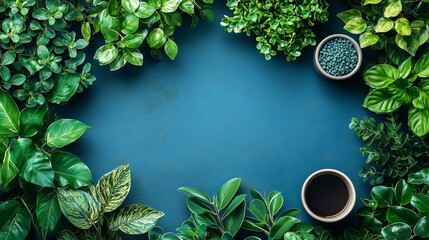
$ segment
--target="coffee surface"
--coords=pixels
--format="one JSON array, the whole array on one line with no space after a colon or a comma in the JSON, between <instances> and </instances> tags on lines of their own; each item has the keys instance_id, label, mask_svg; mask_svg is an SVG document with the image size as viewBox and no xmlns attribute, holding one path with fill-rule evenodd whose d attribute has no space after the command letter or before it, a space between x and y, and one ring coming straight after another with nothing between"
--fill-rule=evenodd
<instances>
[{"instance_id":1,"label":"coffee surface","mask_svg":"<svg viewBox=\"0 0 429 240\"><path fill-rule=\"evenodd\" d=\"M344 183L342 179L335 175L331 174L324 174L316 177L312 179L307 188L305 199L310 210L317 215L323 217L327 217L335 215L341 212L345 207L347 203L349 196L346 184Z\"/></svg>"}]
</instances>

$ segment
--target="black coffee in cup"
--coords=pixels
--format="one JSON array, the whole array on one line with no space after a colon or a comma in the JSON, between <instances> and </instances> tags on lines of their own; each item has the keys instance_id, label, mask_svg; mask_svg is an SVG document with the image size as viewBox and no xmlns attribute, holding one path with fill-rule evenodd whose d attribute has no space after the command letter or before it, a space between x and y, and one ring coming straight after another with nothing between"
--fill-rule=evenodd
<instances>
[{"instance_id":1,"label":"black coffee in cup","mask_svg":"<svg viewBox=\"0 0 429 240\"><path fill-rule=\"evenodd\" d=\"M319 216L324 217L334 216L342 212L345 208L347 204L349 197L349 192L346 185L342 179L338 176L334 174L326 173L314 177L310 182L307 187L305 194L305 200L309 209L315 214Z\"/></svg>"}]
</instances>

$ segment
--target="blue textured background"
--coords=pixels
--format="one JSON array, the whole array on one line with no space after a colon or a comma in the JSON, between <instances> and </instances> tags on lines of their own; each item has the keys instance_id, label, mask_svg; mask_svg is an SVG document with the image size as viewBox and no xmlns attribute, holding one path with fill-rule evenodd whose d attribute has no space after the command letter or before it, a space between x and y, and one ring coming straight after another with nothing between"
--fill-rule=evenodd
<instances>
[{"instance_id":1,"label":"blue textured background","mask_svg":"<svg viewBox=\"0 0 429 240\"><path fill-rule=\"evenodd\" d=\"M361 106L367 89L362 82L360 75L355 78L340 82L329 81L317 75L312 63L313 47L308 47L297 61L288 63L282 53L268 62L256 49L254 38L226 33L218 23L224 14L231 14L222 0L215 4L218 16L213 24L202 23L195 29L190 29L188 24L176 30L175 39L179 46L179 54L175 61L164 60L160 62L152 61L147 53L143 68L129 67L113 73L106 67L100 67L94 62L93 72L97 77L95 85L82 94L76 96L63 110L64 117L76 118L92 126L77 143L73 144L73 152L84 160L92 170L96 181L105 173L124 163L129 163L132 173L132 189L125 203L144 203L165 212L165 216L158 224L168 231L172 231L188 218L184 195L175 190L182 186L196 186L213 195L224 181L234 177L242 177L244 186L250 186L267 193L275 188L285 194L285 208L302 208L300 200L301 185L308 175L321 168L336 168L349 175L355 185L358 197L367 196L369 187L357 176L357 172L365 164L358 148L363 144L347 126L352 116L361 117L368 114ZM318 41L331 33L345 33L342 29L343 25L335 15L346 8L344 1L331 1L330 22L317 26ZM302 211L298 217L316 224ZM333 226L345 225L344 221Z\"/></svg>"}]
</instances>

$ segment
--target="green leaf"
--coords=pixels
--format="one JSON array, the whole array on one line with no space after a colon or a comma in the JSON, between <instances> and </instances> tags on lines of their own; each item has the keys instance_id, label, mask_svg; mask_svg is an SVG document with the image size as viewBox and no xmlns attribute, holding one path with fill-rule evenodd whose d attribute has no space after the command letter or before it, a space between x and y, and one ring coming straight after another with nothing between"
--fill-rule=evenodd
<instances>
[{"instance_id":1,"label":"green leaf","mask_svg":"<svg viewBox=\"0 0 429 240\"><path fill-rule=\"evenodd\" d=\"M25 159L19 174L21 177L27 181L42 187L54 187L54 174L51 163L46 155L40 150L36 148L34 144L30 144L26 149L21 149L24 155ZM25 146L24 144L19 146Z\"/></svg>"},{"instance_id":2,"label":"green leaf","mask_svg":"<svg viewBox=\"0 0 429 240\"><path fill-rule=\"evenodd\" d=\"M215 17L215 12L213 8L207 5L205 5L201 10L201 15L203 19L209 23L212 23L214 21Z\"/></svg>"},{"instance_id":3,"label":"green leaf","mask_svg":"<svg viewBox=\"0 0 429 240\"><path fill-rule=\"evenodd\" d=\"M414 36L413 34L410 36L402 36L398 34L397 34L395 38L395 43L396 41L397 46L406 51L411 55L414 56L420 44L418 37Z\"/></svg>"},{"instance_id":4,"label":"green leaf","mask_svg":"<svg viewBox=\"0 0 429 240\"><path fill-rule=\"evenodd\" d=\"M16 53L13 51L6 51L1 58L1 65L5 66L8 65L12 64L15 60L16 56Z\"/></svg>"},{"instance_id":5,"label":"green leaf","mask_svg":"<svg viewBox=\"0 0 429 240\"><path fill-rule=\"evenodd\" d=\"M426 238L428 238L429 236L429 215L422 217L416 224L414 228L414 232L417 237Z\"/></svg>"},{"instance_id":6,"label":"green leaf","mask_svg":"<svg viewBox=\"0 0 429 240\"><path fill-rule=\"evenodd\" d=\"M414 70L416 74L420 77L429 77L429 54L425 54L418 60L414 66Z\"/></svg>"},{"instance_id":7,"label":"green leaf","mask_svg":"<svg viewBox=\"0 0 429 240\"><path fill-rule=\"evenodd\" d=\"M78 238L76 236L71 230L67 229L65 230L63 230L58 233L56 237L56 240L78 240Z\"/></svg>"},{"instance_id":8,"label":"green leaf","mask_svg":"<svg viewBox=\"0 0 429 240\"><path fill-rule=\"evenodd\" d=\"M250 206L250 212L258 219L263 222L267 222L268 220L267 210L265 205L262 201L258 199L255 199L251 201Z\"/></svg>"},{"instance_id":9,"label":"green leaf","mask_svg":"<svg viewBox=\"0 0 429 240\"><path fill-rule=\"evenodd\" d=\"M399 71L394 67L390 65L386 64L377 64L372 67L366 71L363 75L365 82L371 87L376 89L380 89L385 88L398 79L399 75Z\"/></svg>"},{"instance_id":10,"label":"green leaf","mask_svg":"<svg viewBox=\"0 0 429 240\"><path fill-rule=\"evenodd\" d=\"M54 229L58 222L61 216L61 211L58 200L56 191L52 189L48 188L42 188L38 193L37 197L36 214L38 222L40 226L46 229L50 232Z\"/></svg>"},{"instance_id":11,"label":"green leaf","mask_svg":"<svg viewBox=\"0 0 429 240\"><path fill-rule=\"evenodd\" d=\"M212 209L203 202L202 202L197 198L192 197L188 197L186 201L188 208L191 212L197 215L202 215L207 213L210 214L215 214Z\"/></svg>"},{"instance_id":12,"label":"green leaf","mask_svg":"<svg viewBox=\"0 0 429 240\"><path fill-rule=\"evenodd\" d=\"M383 16L387 18L395 17L401 13L402 9L402 5L401 0L391 0L385 8L384 11Z\"/></svg>"},{"instance_id":13,"label":"green leaf","mask_svg":"<svg viewBox=\"0 0 429 240\"><path fill-rule=\"evenodd\" d=\"M11 143L10 150L10 158L18 169L21 169L26 161L27 161L29 155L36 149L33 142L29 139L25 138L21 138L17 139L13 139Z\"/></svg>"},{"instance_id":14,"label":"green leaf","mask_svg":"<svg viewBox=\"0 0 429 240\"><path fill-rule=\"evenodd\" d=\"M230 202L233 198L237 191L239 187L241 182L241 178L235 178L230 180L223 184L219 190L217 195L216 202L218 209L221 210L225 208Z\"/></svg>"},{"instance_id":15,"label":"green leaf","mask_svg":"<svg viewBox=\"0 0 429 240\"><path fill-rule=\"evenodd\" d=\"M122 41L127 48L137 48L142 44L144 40L147 35L147 31L144 31L144 32L136 34L130 34L124 37L124 38Z\"/></svg>"},{"instance_id":16,"label":"green leaf","mask_svg":"<svg viewBox=\"0 0 429 240\"><path fill-rule=\"evenodd\" d=\"M11 77L11 73L8 67L4 66L1 66L0 69L0 78L4 81L9 81Z\"/></svg>"},{"instance_id":17,"label":"green leaf","mask_svg":"<svg viewBox=\"0 0 429 240\"><path fill-rule=\"evenodd\" d=\"M76 92L79 86L80 82L80 75L77 73L63 73L55 75L54 85L51 91L49 98L50 101L58 104L62 102L67 102Z\"/></svg>"},{"instance_id":18,"label":"green leaf","mask_svg":"<svg viewBox=\"0 0 429 240\"><path fill-rule=\"evenodd\" d=\"M181 187L177 190L189 196L194 197L206 202L206 203L210 203L211 201L209 196L203 191L197 188L193 187Z\"/></svg>"},{"instance_id":19,"label":"green leaf","mask_svg":"<svg viewBox=\"0 0 429 240\"><path fill-rule=\"evenodd\" d=\"M230 214L244 201L245 201L246 196L245 194L241 194L237 196L231 201L231 202L224 212L222 216L222 220L224 219Z\"/></svg>"},{"instance_id":20,"label":"green leaf","mask_svg":"<svg viewBox=\"0 0 429 240\"><path fill-rule=\"evenodd\" d=\"M42 59L49 59L50 52L48 48L46 46L42 45L39 45L37 49L37 53L38 57L40 57Z\"/></svg>"},{"instance_id":21,"label":"green leaf","mask_svg":"<svg viewBox=\"0 0 429 240\"><path fill-rule=\"evenodd\" d=\"M130 14L126 16L122 23L122 29L121 31L126 34L130 34L134 33L138 30L139 26L139 18L133 14Z\"/></svg>"},{"instance_id":22,"label":"green leaf","mask_svg":"<svg viewBox=\"0 0 429 240\"><path fill-rule=\"evenodd\" d=\"M164 33L162 29L158 28L154 28L150 33L148 37L147 42L150 48L155 48L160 45L164 44L166 38Z\"/></svg>"},{"instance_id":23,"label":"green leaf","mask_svg":"<svg viewBox=\"0 0 429 240\"><path fill-rule=\"evenodd\" d=\"M402 102L394 95L392 93L385 89L376 89L371 91L370 91L365 100L364 101L363 106L367 108L371 111L379 114L382 113L389 113L393 112L397 110L402 106Z\"/></svg>"},{"instance_id":24,"label":"green leaf","mask_svg":"<svg viewBox=\"0 0 429 240\"><path fill-rule=\"evenodd\" d=\"M417 193L416 195L412 197L411 201L411 205L416 208L417 208L419 212L425 213L429 213L429 196L425 195L421 193Z\"/></svg>"},{"instance_id":25,"label":"green leaf","mask_svg":"<svg viewBox=\"0 0 429 240\"><path fill-rule=\"evenodd\" d=\"M108 217L108 227L111 231L115 231L120 230L128 234L142 234L148 232L152 227L156 225L157 221L165 214L161 212L144 205L138 205L134 204L120 209Z\"/></svg>"},{"instance_id":26,"label":"green leaf","mask_svg":"<svg viewBox=\"0 0 429 240\"><path fill-rule=\"evenodd\" d=\"M128 48L124 49L124 59L128 62L136 66L142 66L143 62L143 54L137 49L126 49Z\"/></svg>"},{"instance_id":27,"label":"green leaf","mask_svg":"<svg viewBox=\"0 0 429 240\"><path fill-rule=\"evenodd\" d=\"M18 107L9 94L1 90L0 91L0 136L5 136L7 137L16 136L19 131L19 115L20 115Z\"/></svg>"},{"instance_id":28,"label":"green leaf","mask_svg":"<svg viewBox=\"0 0 429 240\"><path fill-rule=\"evenodd\" d=\"M355 9L349 9L349 10L342 12L338 14L337 13L337 18L338 17L346 24L350 21L355 18L361 18L362 16L361 12L359 10Z\"/></svg>"},{"instance_id":29,"label":"green leaf","mask_svg":"<svg viewBox=\"0 0 429 240\"><path fill-rule=\"evenodd\" d=\"M81 27L81 33L83 37L86 41L89 41L91 37L91 28L89 22L84 22Z\"/></svg>"},{"instance_id":30,"label":"green leaf","mask_svg":"<svg viewBox=\"0 0 429 240\"><path fill-rule=\"evenodd\" d=\"M193 13L194 15L194 3L193 5L192 1L188 0L184 0L184 2L183 0L179 6L180 9L185 12L192 15Z\"/></svg>"},{"instance_id":31,"label":"green leaf","mask_svg":"<svg viewBox=\"0 0 429 240\"><path fill-rule=\"evenodd\" d=\"M106 174L101 177L96 187L96 191L97 197L101 204L105 212L110 212L118 208L122 203L125 199L129 192L130 188L131 180L131 175L130 170L128 164L124 164Z\"/></svg>"},{"instance_id":32,"label":"green leaf","mask_svg":"<svg viewBox=\"0 0 429 240\"><path fill-rule=\"evenodd\" d=\"M375 35L370 32L365 32L359 36L359 43L361 48L363 48L374 45L379 41L379 36Z\"/></svg>"},{"instance_id":33,"label":"green leaf","mask_svg":"<svg viewBox=\"0 0 429 240\"><path fill-rule=\"evenodd\" d=\"M162 0L162 4L161 11L167 13L175 12L176 11L178 7L181 2L181 0Z\"/></svg>"},{"instance_id":34,"label":"green leaf","mask_svg":"<svg viewBox=\"0 0 429 240\"><path fill-rule=\"evenodd\" d=\"M404 223L395 223L387 226L382 229L381 233L386 239L393 240L407 240L411 238L411 231L412 231L410 226Z\"/></svg>"},{"instance_id":35,"label":"green leaf","mask_svg":"<svg viewBox=\"0 0 429 240\"><path fill-rule=\"evenodd\" d=\"M10 81L12 85L18 86L23 84L25 82L26 78L27 77L23 74L15 74L11 79Z\"/></svg>"},{"instance_id":36,"label":"green leaf","mask_svg":"<svg viewBox=\"0 0 429 240\"><path fill-rule=\"evenodd\" d=\"M246 208L246 202L242 201L239 206L232 211L225 219L225 227L226 231L230 233L233 237L237 234L241 227L243 223L245 218Z\"/></svg>"},{"instance_id":37,"label":"green leaf","mask_svg":"<svg viewBox=\"0 0 429 240\"><path fill-rule=\"evenodd\" d=\"M364 33L367 27L367 24L362 18L358 17L356 17L347 22L345 26L344 27L345 30L351 33L355 34L359 34Z\"/></svg>"},{"instance_id":38,"label":"green leaf","mask_svg":"<svg viewBox=\"0 0 429 240\"><path fill-rule=\"evenodd\" d=\"M19 170L15 165L11 158L10 157L10 149L7 149L4 155L3 163L0 168L1 178L1 185L3 188L7 188L9 183L15 178L19 171Z\"/></svg>"},{"instance_id":39,"label":"green leaf","mask_svg":"<svg viewBox=\"0 0 429 240\"><path fill-rule=\"evenodd\" d=\"M11 240L18 240L25 239L30 229L31 225L30 219L30 215L26 208L19 203L18 201L14 200L11 200L0 203L0 239Z\"/></svg>"},{"instance_id":40,"label":"green leaf","mask_svg":"<svg viewBox=\"0 0 429 240\"><path fill-rule=\"evenodd\" d=\"M279 218L275 221L270 233L270 239L276 240L277 239L282 239L285 233L289 231L295 223L299 222L298 221L295 217L285 216L280 218Z\"/></svg>"},{"instance_id":41,"label":"green leaf","mask_svg":"<svg viewBox=\"0 0 429 240\"><path fill-rule=\"evenodd\" d=\"M149 18L156 10L156 8L146 2L140 2L140 3L139 7L135 13L136 16L140 18Z\"/></svg>"},{"instance_id":42,"label":"green leaf","mask_svg":"<svg viewBox=\"0 0 429 240\"><path fill-rule=\"evenodd\" d=\"M117 48L110 44L108 44L99 48L96 52L94 58L98 60L99 61L101 66L106 65L110 63L117 57L118 53L118 52Z\"/></svg>"},{"instance_id":43,"label":"green leaf","mask_svg":"<svg viewBox=\"0 0 429 240\"><path fill-rule=\"evenodd\" d=\"M424 136L425 135L429 132L429 109L424 109L410 108L408 116L408 126L409 126L413 133L420 137Z\"/></svg>"},{"instance_id":44,"label":"green leaf","mask_svg":"<svg viewBox=\"0 0 429 240\"><path fill-rule=\"evenodd\" d=\"M403 36L407 36L411 35L411 29L410 24L408 20L409 19L403 18L398 18L395 22L395 29L397 33Z\"/></svg>"},{"instance_id":45,"label":"green leaf","mask_svg":"<svg viewBox=\"0 0 429 240\"><path fill-rule=\"evenodd\" d=\"M413 196L413 191L405 180L402 179L398 181L395 187L395 195L396 199L401 205L405 205L408 204Z\"/></svg>"},{"instance_id":46,"label":"green leaf","mask_svg":"<svg viewBox=\"0 0 429 240\"><path fill-rule=\"evenodd\" d=\"M429 185L429 168L425 168L415 173L410 173L408 176L408 183L413 184L418 184L416 185L423 184Z\"/></svg>"},{"instance_id":47,"label":"green leaf","mask_svg":"<svg viewBox=\"0 0 429 240\"><path fill-rule=\"evenodd\" d=\"M381 208L385 208L393 204L394 196L394 192L393 188L384 186L375 186L377 187L373 187L371 191L371 196L372 196L374 200L376 200Z\"/></svg>"},{"instance_id":48,"label":"green leaf","mask_svg":"<svg viewBox=\"0 0 429 240\"><path fill-rule=\"evenodd\" d=\"M111 29L110 25L109 27L104 26L106 25L101 25L101 32L107 44L108 43L114 42L118 40L119 36L118 32L112 29ZM110 49L115 47L110 44L105 45L105 46L109 46ZM93 58L97 59L97 55L95 55L95 57ZM98 52L95 53L97 54ZM103 46L102 47L99 48L102 48Z\"/></svg>"},{"instance_id":49,"label":"green leaf","mask_svg":"<svg viewBox=\"0 0 429 240\"><path fill-rule=\"evenodd\" d=\"M285 232L284 239L287 240L302 240L302 238L296 234L292 232L287 232L286 234Z\"/></svg>"},{"instance_id":50,"label":"green leaf","mask_svg":"<svg viewBox=\"0 0 429 240\"><path fill-rule=\"evenodd\" d=\"M395 24L389 19L384 17L380 17L378 21L376 26L374 28L375 32L380 33L384 33L389 31L393 28Z\"/></svg>"},{"instance_id":51,"label":"green leaf","mask_svg":"<svg viewBox=\"0 0 429 240\"><path fill-rule=\"evenodd\" d=\"M428 109L429 107L429 80L425 80L427 79L424 80L423 79L419 85L418 91L419 95L412 101L414 107L420 109Z\"/></svg>"},{"instance_id":52,"label":"green leaf","mask_svg":"<svg viewBox=\"0 0 429 240\"><path fill-rule=\"evenodd\" d=\"M71 119L60 119L50 124L45 134L46 144L51 147L60 148L69 144L73 142L79 138L79 137L90 127L77 120Z\"/></svg>"},{"instance_id":53,"label":"green leaf","mask_svg":"<svg viewBox=\"0 0 429 240\"><path fill-rule=\"evenodd\" d=\"M410 57L403 62L401 64L398 69L399 73L399 78L401 78L406 79L409 75L411 73L412 67L412 58Z\"/></svg>"},{"instance_id":54,"label":"green leaf","mask_svg":"<svg viewBox=\"0 0 429 240\"><path fill-rule=\"evenodd\" d=\"M121 0L121 4L125 11L126 11L130 13L134 13L136 11L139 6L139 2L141 2L138 0Z\"/></svg>"},{"instance_id":55,"label":"green leaf","mask_svg":"<svg viewBox=\"0 0 429 240\"><path fill-rule=\"evenodd\" d=\"M125 60L123 52L119 52L117 57L110 63L110 71L115 71L119 69L125 65L126 64L126 60Z\"/></svg>"},{"instance_id":56,"label":"green leaf","mask_svg":"<svg viewBox=\"0 0 429 240\"><path fill-rule=\"evenodd\" d=\"M282 206L284 201L283 197L280 192L276 191L272 191L269 195L268 199L268 203L271 215L273 215L273 216L279 211Z\"/></svg>"},{"instance_id":57,"label":"green leaf","mask_svg":"<svg viewBox=\"0 0 429 240\"><path fill-rule=\"evenodd\" d=\"M24 109L23 110L20 115L20 121L21 125L20 134L21 137L31 137L35 135L40 131L42 130L44 124L44 120L46 115L48 112L48 108L47 104L42 104L44 105L39 105L35 107L31 107L31 108L28 107Z\"/></svg>"},{"instance_id":58,"label":"green leaf","mask_svg":"<svg viewBox=\"0 0 429 240\"><path fill-rule=\"evenodd\" d=\"M402 222L407 224L411 226L413 226L417 223L418 219L418 218L417 214L413 211L407 208L399 206L393 206L388 209L386 214L386 218L389 222L390 223L395 223Z\"/></svg>"},{"instance_id":59,"label":"green leaf","mask_svg":"<svg viewBox=\"0 0 429 240\"><path fill-rule=\"evenodd\" d=\"M62 187L70 186L73 188L79 188L85 186L91 185L93 180L91 172L87 166L76 156L70 153L58 151L54 151L51 156L52 167L54 171L54 178L58 185Z\"/></svg>"},{"instance_id":60,"label":"green leaf","mask_svg":"<svg viewBox=\"0 0 429 240\"><path fill-rule=\"evenodd\" d=\"M370 4L377 4L381 2L383 0L363 0L363 4L364 6Z\"/></svg>"},{"instance_id":61,"label":"green leaf","mask_svg":"<svg viewBox=\"0 0 429 240\"><path fill-rule=\"evenodd\" d=\"M172 60L174 60L178 52L178 48L176 44L173 40L170 39L165 43L164 48L166 53L168 57Z\"/></svg>"},{"instance_id":62,"label":"green leaf","mask_svg":"<svg viewBox=\"0 0 429 240\"><path fill-rule=\"evenodd\" d=\"M64 215L72 224L78 228L83 229L88 229L99 221L101 213L101 207L99 202L90 194L84 191L77 189L66 189L58 188L58 197L59 203L61 210Z\"/></svg>"},{"instance_id":63,"label":"green leaf","mask_svg":"<svg viewBox=\"0 0 429 240\"><path fill-rule=\"evenodd\" d=\"M233 240L233 236L228 232L224 232L222 235L221 240Z\"/></svg>"}]
</instances>

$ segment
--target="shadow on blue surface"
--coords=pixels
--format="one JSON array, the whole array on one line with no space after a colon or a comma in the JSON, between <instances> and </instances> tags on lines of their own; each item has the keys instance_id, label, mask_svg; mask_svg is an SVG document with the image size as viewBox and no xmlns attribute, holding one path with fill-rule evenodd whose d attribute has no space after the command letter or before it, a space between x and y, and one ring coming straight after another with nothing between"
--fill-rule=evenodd
<instances>
[{"instance_id":1,"label":"shadow on blue surface","mask_svg":"<svg viewBox=\"0 0 429 240\"><path fill-rule=\"evenodd\" d=\"M165 216L159 223L166 231L172 231L188 218L184 195L175 190L182 186L196 186L213 195L224 181L234 177L243 177L243 190L250 186L264 192L279 190L285 195L285 208L302 208L300 201L300 188L306 177L320 168L336 168L349 175L355 186L359 197L367 196L369 187L356 174L364 163L359 150L361 142L347 126L353 116L361 117L368 114L361 106L367 89L359 76L339 83L322 79L315 71L312 64L313 47L308 47L301 58L294 62L287 62L281 54L267 62L256 48L255 40L244 35L228 34L218 24L223 14L231 14L220 2L216 4L217 18L213 24L201 23L197 28L190 30L186 24L178 30L175 39L179 46L179 54L174 62L165 59L161 62L152 61L146 53L143 68L128 67L116 72L109 72L107 67L98 67L93 63L93 71L97 78L94 86L74 98L62 111L65 117L78 119L93 127L72 147L72 151L88 164L97 180L105 173L124 163L130 163L132 174L132 188L125 204L143 203L165 212ZM341 22L334 15L345 8L345 3L337 3L331 7L330 22L318 27L318 40L332 33L344 33ZM355 217L351 215L347 220L329 227L337 228L355 222ZM299 217L305 221L317 224L302 210ZM132 237L125 239L142 239Z\"/></svg>"}]
</instances>

